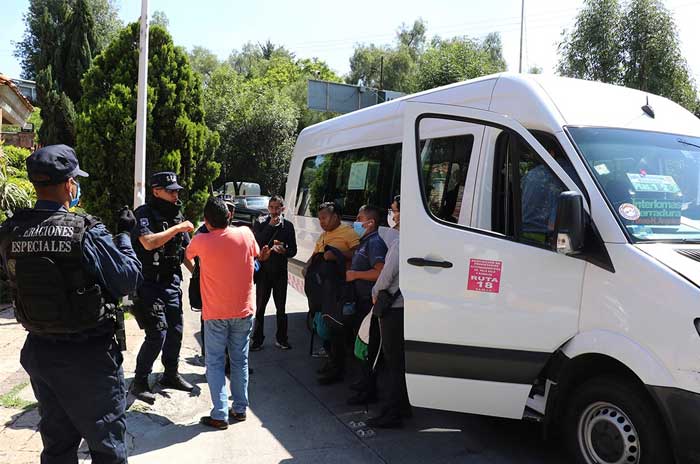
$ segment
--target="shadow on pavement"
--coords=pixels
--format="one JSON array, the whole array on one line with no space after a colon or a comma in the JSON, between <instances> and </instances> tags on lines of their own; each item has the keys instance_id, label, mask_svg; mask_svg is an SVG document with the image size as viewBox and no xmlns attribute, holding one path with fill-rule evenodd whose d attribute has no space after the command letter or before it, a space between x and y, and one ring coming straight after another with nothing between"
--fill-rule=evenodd
<instances>
[{"instance_id":1,"label":"shadow on pavement","mask_svg":"<svg viewBox=\"0 0 700 464\"><path fill-rule=\"evenodd\" d=\"M256 372L250 383L251 410L276 439L294 457L280 462L364 462L415 463L438 462L559 464L566 462L556 443L544 441L539 424L520 421L425 409L414 408L414 417L408 420L401 429L371 429L356 426L379 411L381 403L369 405L369 412L362 406L347 406L346 401L353 393L348 386L359 377L359 364L353 360L348 360L349 369L343 382L328 386L318 385L315 371L324 360L310 357L308 349L310 334L306 328L306 313L289 314L290 340L294 350L282 351L274 347L275 316L267 316L265 327L268 334L262 351L251 353L250 358ZM383 391L381 374L379 380L379 392Z\"/></svg>"}]
</instances>

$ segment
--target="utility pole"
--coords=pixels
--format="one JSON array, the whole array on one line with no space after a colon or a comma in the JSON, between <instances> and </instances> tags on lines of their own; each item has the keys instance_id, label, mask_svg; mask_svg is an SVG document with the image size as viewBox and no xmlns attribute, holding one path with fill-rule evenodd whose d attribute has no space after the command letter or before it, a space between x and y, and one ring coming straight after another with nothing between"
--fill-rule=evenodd
<instances>
[{"instance_id":1,"label":"utility pole","mask_svg":"<svg viewBox=\"0 0 700 464\"><path fill-rule=\"evenodd\" d=\"M148 0L141 0L140 34L137 105L136 131L135 150L134 177L134 202L133 207L136 208L145 203L145 185L146 155L145 151L147 114L146 115L147 100L148 62L149 38L148 9Z\"/></svg>"},{"instance_id":2,"label":"utility pole","mask_svg":"<svg viewBox=\"0 0 700 464\"><path fill-rule=\"evenodd\" d=\"M522 0L521 7L521 19L520 38L520 42L519 65L519 73L522 73L522 66L523 46L523 42L524 20L524 14L525 0Z\"/></svg>"},{"instance_id":3,"label":"utility pole","mask_svg":"<svg viewBox=\"0 0 700 464\"><path fill-rule=\"evenodd\" d=\"M384 61L384 57L383 54L380 58L380 78L379 89L382 90L383 90L383 69Z\"/></svg>"}]
</instances>

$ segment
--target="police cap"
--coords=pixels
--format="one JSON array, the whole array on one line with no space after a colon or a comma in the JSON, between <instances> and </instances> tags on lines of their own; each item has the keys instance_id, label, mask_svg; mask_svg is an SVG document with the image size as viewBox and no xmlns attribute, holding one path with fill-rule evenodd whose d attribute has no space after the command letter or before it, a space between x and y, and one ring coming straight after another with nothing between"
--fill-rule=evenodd
<instances>
[{"instance_id":1,"label":"police cap","mask_svg":"<svg viewBox=\"0 0 700 464\"><path fill-rule=\"evenodd\" d=\"M151 177L150 183L152 188L163 188L167 190L181 190L184 188L177 183L177 175L173 172L157 172L159 173L154 173Z\"/></svg>"},{"instance_id":2,"label":"police cap","mask_svg":"<svg viewBox=\"0 0 700 464\"><path fill-rule=\"evenodd\" d=\"M52 185L59 184L70 178L78 176L84 177L88 177L88 173L80 169L78 161L75 152L70 146L62 145L51 145L40 148L31 154L26 160L26 166L29 178L32 183L38 185Z\"/></svg>"}]
</instances>

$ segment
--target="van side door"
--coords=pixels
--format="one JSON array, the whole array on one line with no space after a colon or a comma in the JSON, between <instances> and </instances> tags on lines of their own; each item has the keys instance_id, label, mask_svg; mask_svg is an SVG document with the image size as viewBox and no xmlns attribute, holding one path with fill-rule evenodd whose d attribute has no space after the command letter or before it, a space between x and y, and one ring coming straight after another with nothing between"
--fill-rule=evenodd
<instances>
[{"instance_id":1,"label":"van side door","mask_svg":"<svg viewBox=\"0 0 700 464\"><path fill-rule=\"evenodd\" d=\"M577 331L585 262L551 251L551 223L554 219L559 191L578 189L573 181L527 130L510 118L486 111L454 106L408 102L405 111L401 196L400 284L405 303L406 370L411 403L417 406L521 419L533 383L552 353ZM462 165L465 158L477 156L493 156L498 133L508 134L512 149L522 153L522 164L507 166L511 173L523 171L515 183L511 178L507 189L499 190L504 184L500 171L482 169L483 163L467 162L469 172L459 174L468 180L464 189L452 189L450 165ZM504 195L521 200L504 203L509 210L497 227L474 227L475 195L475 184L497 198ZM443 133L458 134L482 133L479 149L470 152L444 143ZM459 204L459 217L453 212Z\"/></svg>"}]
</instances>

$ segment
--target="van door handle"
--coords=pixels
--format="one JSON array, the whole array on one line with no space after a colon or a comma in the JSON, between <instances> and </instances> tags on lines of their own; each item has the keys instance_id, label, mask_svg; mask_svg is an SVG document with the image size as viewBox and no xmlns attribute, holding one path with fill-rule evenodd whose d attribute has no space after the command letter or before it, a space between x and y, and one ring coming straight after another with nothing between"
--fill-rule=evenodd
<instances>
[{"instance_id":1,"label":"van door handle","mask_svg":"<svg viewBox=\"0 0 700 464\"><path fill-rule=\"evenodd\" d=\"M414 257L407 260L408 264L415 266L425 267L453 268L453 263L446 261L437 261L429 260L422 258Z\"/></svg>"}]
</instances>

